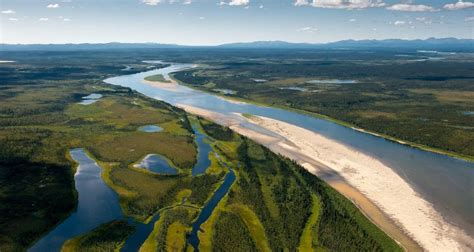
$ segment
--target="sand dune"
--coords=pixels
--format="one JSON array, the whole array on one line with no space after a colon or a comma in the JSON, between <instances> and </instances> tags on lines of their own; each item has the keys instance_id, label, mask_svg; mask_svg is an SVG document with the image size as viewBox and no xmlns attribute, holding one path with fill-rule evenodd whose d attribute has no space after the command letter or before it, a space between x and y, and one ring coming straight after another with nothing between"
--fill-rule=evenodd
<instances>
[{"instance_id":1,"label":"sand dune","mask_svg":"<svg viewBox=\"0 0 474 252\"><path fill-rule=\"evenodd\" d=\"M295 160L311 172L320 177L349 198L364 211L366 215L409 250L420 250L415 241L425 250L432 251L472 251L474 247L474 239L466 234L460 229L444 220L441 214L435 210L433 206L414 190L410 185L391 169L375 158L308 130L280 121L263 117L256 117L246 118L241 116L221 114L185 105L178 105L191 113L199 115L231 128L239 133L248 137L268 147L273 151ZM271 136L240 126L243 120L247 121L260 126L277 134L279 137Z\"/></svg>"}]
</instances>

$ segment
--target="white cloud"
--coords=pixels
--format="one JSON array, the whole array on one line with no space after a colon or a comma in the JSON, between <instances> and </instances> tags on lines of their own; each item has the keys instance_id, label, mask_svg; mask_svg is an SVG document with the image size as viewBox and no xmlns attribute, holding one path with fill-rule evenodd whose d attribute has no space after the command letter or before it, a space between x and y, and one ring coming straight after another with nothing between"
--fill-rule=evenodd
<instances>
[{"instance_id":1,"label":"white cloud","mask_svg":"<svg viewBox=\"0 0 474 252\"><path fill-rule=\"evenodd\" d=\"M206 17L201 17L203 16L199 17L199 20L204 20L205 18Z\"/></svg>"},{"instance_id":2,"label":"white cloud","mask_svg":"<svg viewBox=\"0 0 474 252\"><path fill-rule=\"evenodd\" d=\"M251 0L232 0L229 2L222 1L218 3L218 5L222 5L237 6L245 6L249 5L250 1Z\"/></svg>"},{"instance_id":3,"label":"white cloud","mask_svg":"<svg viewBox=\"0 0 474 252\"><path fill-rule=\"evenodd\" d=\"M400 26L405 25L405 23L407 22L398 20L393 23L395 26Z\"/></svg>"},{"instance_id":4,"label":"white cloud","mask_svg":"<svg viewBox=\"0 0 474 252\"><path fill-rule=\"evenodd\" d=\"M47 8L59 8L60 7L59 4L55 3L57 4L49 4L48 3Z\"/></svg>"},{"instance_id":5,"label":"white cloud","mask_svg":"<svg viewBox=\"0 0 474 252\"><path fill-rule=\"evenodd\" d=\"M152 6L155 6L159 4L166 3L170 4L181 3L185 5L187 5L192 4L193 0L141 0L144 4Z\"/></svg>"},{"instance_id":6,"label":"white cloud","mask_svg":"<svg viewBox=\"0 0 474 252\"><path fill-rule=\"evenodd\" d=\"M474 3L472 2L467 2L459 1L456 3L448 4L444 5L444 7L442 8L449 10L458 10L470 8L474 7Z\"/></svg>"},{"instance_id":7,"label":"white cloud","mask_svg":"<svg viewBox=\"0 0 474 252\"><path fill-rule=\"evenodd\" d=\"M68 22L72 20L69 18L64 18L63 20L64 22Z\"/></svg>"},{"instance_id":8,"label":"white cloud","mask_svg":"<svg viewBox=\"0 0 474 252\"><path fill-rule=\"evenodd\" d=\"M416 21L426 24L432 24L433 22L432 20L425 17L419 17L415 18Z\"/></svg>"},{"instance_id":9,"label":"white cloud","mask_svg":"<svg viewBox=\"0 0 474 252\"><path fill-rule=\"evenodd\" d=\"M264 8L264 5L260 5L259 8L262 9Z\"/></svg>"},{"instance_id":10,"label":"white cloud","mask_svg":"<svg viewBox=\"0 0 474 252\"><path fill-rule=\"evenodd\" d=\"M416 12L432 12L437 11L436 9L430 6L424 5L405 4L396 4L386 8L389 10L397 11Z\"/></svg>"},{"instance_id":11,"label":"white cloud","mask_svg":"<svg viewBox=\"0 0 474 252\"><path fill-rule=\"evenodd\" d=\"M353 18L348 20L350 21L348 22L355 22L357 20Z\"/></svg>"},{"instance_id":12,"label":"white cloud","mask_svg":"<svg viewBox=\"0 0 474 252\"><path fill-rule=\"evenodd\" d=\"M15 14L16 12L10 9L9 10L1 11L2 14Z\"/></svg>"},{"instance_id":13,"label":"white cloud","mask_svg":"<svg viewBox=\"0 0 474 252\"><path fill-rule=\"evenodd\" d=\"M46 18L42 17L44 18L39 18L38 21L48 21L49 19L50 18Z\"/></svg>"},{"instance_id":14,"label":"white cloud","mask_svg":"<svg viewBox=\"0 0 474 252\"><path fill-rule=\"evenodd\" d=\"M464 21L469 22L470 21L474 21L474 16L470 16L472 17L466 17L464 20Z\"/></svg>"},{"instance_id":15,"label":"white cloud","mask_svg":"<svg viewBox=\"0 0 474 252\"><path fill-rule=\"evenodd\" d=\"M309 26L307 27L303 27L296 30L296 31L300 32L311 33L317 32L319 29L316 27Z\"/></svg>"},{"instance_id":16,"label":"white cloud","mask_svg":"<svg viewBox=\"0 0 474 252\"><path fill-rule=\"evenodd\" d=\"M7 20L12 21L20 21L16 18L10 18Z\"/></svg>"},{"instance_id":17,"label":"white cloud","mask_svg":"<svg viewBox=\"0 0 474 252\"><path fill-rule=\"evenodd\" d=\"M296 6L302 6L307 5L310 3L306 0L295 0L297 1L293 4Z\"/></svg>"},{"instance_id":18,"label":"white cloud","mask_svg":"<svg viewBox=\"0 0 474 252\"><path fill-rule=\"evenodd\" d=\"M345 9L359 9L375 7L381 7L386 5L382 0L296 0L294 4L296 6L302 6L309 5L318 8L324 8Z\"/></svg>"}]
</instances>

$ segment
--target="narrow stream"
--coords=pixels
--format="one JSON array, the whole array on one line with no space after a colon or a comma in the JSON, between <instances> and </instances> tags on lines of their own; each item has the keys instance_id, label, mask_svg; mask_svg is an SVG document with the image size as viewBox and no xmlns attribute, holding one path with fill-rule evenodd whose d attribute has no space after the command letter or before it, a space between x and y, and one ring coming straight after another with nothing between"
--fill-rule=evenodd
<instances>
[{"instance_id":1,"label":"narrow stream","mask_svg":"<svg viewBox=\"0 0 474 252\"><path fill-rule=\"evenodd\" d=\"M192 226L192 230L188 237L188 242L191 244L195 251L199 251L199 246L200 240L199 242L198 232L204 230L201 230L201 225L208 220L208 219L217 205L225 195L226 195L236 178L234 171L230 167L229 171L226 175L223 182L219 188L215 192L211 198L206 204L201 211L198 217Z\"/></svg>"}]
</instances>

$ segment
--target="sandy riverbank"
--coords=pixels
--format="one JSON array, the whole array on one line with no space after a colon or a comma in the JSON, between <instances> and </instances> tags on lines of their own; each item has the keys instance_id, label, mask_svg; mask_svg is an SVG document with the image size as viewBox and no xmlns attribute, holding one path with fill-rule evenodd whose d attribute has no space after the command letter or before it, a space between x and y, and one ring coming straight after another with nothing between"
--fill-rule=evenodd
<instances>
[{"instance_id":1,"label":"sandy riverbank","mask_svg":"<svg viewBox=\"0 0 474 252\"><path fill-rule=\"evenodd\" d=\"M322 178L337 190L353 201L363 212L386 232L410 251L419 249L415 241L424 249L430 251L471 251L474 247L474 239L470 237L461 230L445 221L440 213L436 211L430 203L425 200L405 181L391 169L376 159L311 131L283 122L268 118L258 117L245 118L240 116L230 116L184 105L180 105L188 112L202 116L227 126L240 133L268 147L273 151L281 154L297 161L314 174ZM260 126L277 134L280 137L268 136L256 131L245 128L239 124L244 120Z\"/></svg>"},{"instance_id":2,"label":"sandy riverbank","mask_svg":"<svg viewBox=\"0 0 474 252\"><path fill-rule=\"evenodd\" d=\"M170 79L169 82L152 81L144 80L143 79L143 83L145 83L148 85L159 88L175 92L179 91L178 90L178 85L174 80Z\"/></svg>"}]
</instances>

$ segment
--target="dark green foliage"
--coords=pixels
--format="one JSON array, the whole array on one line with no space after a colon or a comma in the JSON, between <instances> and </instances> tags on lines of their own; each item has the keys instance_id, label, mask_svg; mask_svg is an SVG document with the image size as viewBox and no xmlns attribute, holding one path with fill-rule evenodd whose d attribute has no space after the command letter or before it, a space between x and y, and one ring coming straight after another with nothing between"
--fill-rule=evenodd
<instances>
[{"instance_id":1,"label":"dark green foliage","mask_svg":"<svg viewBox=\"0 0 474 252\"><path fill-rule=\"evenodd\" d=\"M217 185L225 176L225 172L222 172L218 175L205 174L195 177L189 182L189 186L192 192L188 199L191 203L199 205L204 205L204 203L212 193L215 189Z\"/></svg>"},{"instance_id":2,"label":"dark green foliage","mask_svg":"<svg viewBox=\"0 0 474 252\"><path fill-rule=\"evenodd\" d=\"M232 130L226 127L224 127L214 123L202 123L202 126L207 134L217 140L224 141L232 141L234 138L234 134Z\"/></svg>"},{"instance_id":3,"label":"dark green foliage","mask_svg":"<svg viewBox=\"0 0 474 252\"><path fill-rule=\"evenodd\" d=\"M127 223L127 221L121 220L116 220L104 224L94 229L86 234L80 236L75 238L71 241L73 246L68 248L72 251L83 251L98 252L102 251L106 252L111 251L115 251L120 248L120 244L124 242L128 236L134 232L135 228Z\"/></svg>"},{"instance_id":4,"label":"dark green foliage","mask_svg":"<svg viewBox=\"0 0 474 252\"><path fill-rule=\"evenodd\" d=\"M191 226L192 222L190 213L185 209L181 208L177 208L166 212L161 218L164 219L160 220L161 224L156 238L158 247L157 251L167 251L167 239L168 229L170 225L174 222L178 221L182 223L183 225L187 226Z\"/></svg>"},{"instance_id":5,"label":"dark green foliage","mask_svg":"<svg viewBox=\"0 0 474 252\"><path fill-rule=\"evenodd\" d=\"M0 251L18 250L22 250L26 248L36 239L54 225L67 216L70 211L74 209L75 205L75 195L72 189L73 181L70 168L67 166L61 166L49 164L33 163L25 160L11 158L8 162L0 162L0 239L6 242L0 242Z\"/></svg>"},{"instance_id":6,"label":"dark green foliage","mask_svg":"<svg viewBox=\"0 0 474 252\"><path fill-rule=\"evenodd\" d=\"M246 226L243 222L238 215L228 212L221 212L217 222L214 228L213 237L214 251L220 251L224 252L231 251L240 251L244 252L257 251L255 243L251 237L250 238L249 232Z\"/></svg>"},{"instance_id":7,"label":"dark green foliage","mask_svg":"<svg viewBox=\"0 0 474 252\"><path fill-rule=\"evenodd\" d=\"M305 169L294 164L295 168L312 190L319 195L322 203L322 211L318 228L318 235L320 244L332 251L401 251L400 247L384 233L380 230L372 223L347 199Z\"/></svg>"},{"instance_id":8,"label":"dark green foliage","mask_svg":"<svg viewBox=\"0 0 474 252\"><path fill-rule=\"evenodd\" d=\"M266 234L273 250L279 250L288 249L292 251L296 250L299 245L299 240L307 220L311 212L311 197L308 190L303 186L301 186L291 167L281 158L267 149L243 137L243 142L238 149L239 160L243 163L239 171L245 174L238 182L239 187L243 188L240 200L252 207L265 228ZM272 198L278 208L279 216L273 217L270 212L271 210L264 200L264 193L269 194L267 197ZM271 192L264 192L264 187L272 188ZM235 200L231 196L230 201Z\"/></svg>"}]
</instances>

